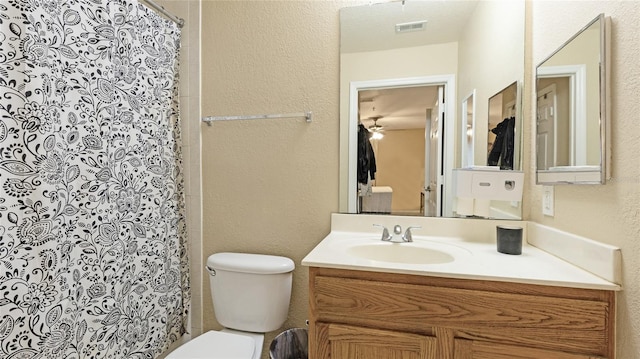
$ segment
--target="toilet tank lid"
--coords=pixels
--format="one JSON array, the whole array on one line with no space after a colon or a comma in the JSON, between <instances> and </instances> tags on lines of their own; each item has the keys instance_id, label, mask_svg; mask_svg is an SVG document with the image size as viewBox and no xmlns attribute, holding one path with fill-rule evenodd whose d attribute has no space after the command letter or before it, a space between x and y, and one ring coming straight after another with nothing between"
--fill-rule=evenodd
<instances>
[{"instance_id":1,"label":"toilet tank lid","mask_svg":"<svg viewBox=\"0 0 640 359\"><path fill-rule=\"evenodd\" d=\"M279 256L259 254L239 253L223 252L213 254L208 257L207 264L209 268L236 272L262 274L270 274L287 273L293 271L295 267L294 263L290 258Z\"/></svg>"}]
</instances>

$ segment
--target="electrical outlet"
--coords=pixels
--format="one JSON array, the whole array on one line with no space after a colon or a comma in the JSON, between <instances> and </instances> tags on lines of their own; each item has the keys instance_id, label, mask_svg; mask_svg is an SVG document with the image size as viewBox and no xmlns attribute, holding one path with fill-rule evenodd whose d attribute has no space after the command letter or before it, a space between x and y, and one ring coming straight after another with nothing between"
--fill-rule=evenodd
<instances>
[{"instance_id":1,"label":"electrical outlet","mask_svg":"<svg viewBox=\"0 0 640 359\"><path fill-rule=\"evenodd\" d=\"M554 187L552 186L543 186L542 209L543 215L554 217Z\"/></svg>"}]
</instances>

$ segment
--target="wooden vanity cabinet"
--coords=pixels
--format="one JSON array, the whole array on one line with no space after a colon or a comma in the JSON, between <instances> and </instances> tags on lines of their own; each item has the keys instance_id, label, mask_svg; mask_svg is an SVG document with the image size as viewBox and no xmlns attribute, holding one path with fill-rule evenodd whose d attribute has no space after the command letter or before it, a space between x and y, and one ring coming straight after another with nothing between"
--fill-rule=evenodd
<instances>
[{"instance_id":1,"label":"wooden vanity cabinet","mask_svg":"<svg viewBox=\"0 0 640 359\"><path fill-rule=\"evenodd\" d=\"M576 359L615 358L614 336L615 292L607 291L477 280L472 280L311 267L309 271L310 289L309 358L314 359L428 359Z\"/></svg>"}]
</instances>

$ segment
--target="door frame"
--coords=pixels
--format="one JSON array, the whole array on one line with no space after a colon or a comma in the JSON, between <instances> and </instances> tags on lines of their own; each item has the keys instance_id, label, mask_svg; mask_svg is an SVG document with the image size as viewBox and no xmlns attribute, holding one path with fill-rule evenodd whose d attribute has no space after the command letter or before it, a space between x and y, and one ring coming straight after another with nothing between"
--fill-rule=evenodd
<instances>
[{"instance_id":1,"label":"door frame","mask_svg":"<svg viewBox=\"0 0 640 359\"><path fill-rule=\"evenodd\" d=\"M582 165L586 165L587 141L587 123L586 119L587 113L586 64L578 64L576 65L546 66L537 68L537 78L544 78L565 77L569 77L570 105L570 156L571 166Z\"/></svg>"},{"instance_id":2,"label":"door frame","mask_svg":"<svg viewBox=\"0 0 640 359\"><path fill-rule=\"evenodd\" d=\"M357 189L357 139L358 113L358 91L367 90L404 87L433 86L444 86L445 109L446 117L441 129L442 139L444 141L442 166L444 175L443 188L443 216L452 216L452 173L455 156L454 144L455 140L456 99L455 74L450 74L429 76L361 81L350 81L349 103L348 138L348 188L347 192L348 198L347 204L349 213L357 213L358 194Z\"/></svg>"}]
</instances>

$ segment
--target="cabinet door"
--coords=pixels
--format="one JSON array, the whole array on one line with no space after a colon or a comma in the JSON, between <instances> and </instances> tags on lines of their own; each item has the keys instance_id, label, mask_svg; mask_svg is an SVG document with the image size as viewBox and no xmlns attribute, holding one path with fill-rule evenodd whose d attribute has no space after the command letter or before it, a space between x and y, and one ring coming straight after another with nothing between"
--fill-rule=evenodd
<instances>
[{"instance_id":1,"label":"cabinet door","mask_svg":"<svg viewBox=\"0 0 640 359\"><path fill-rule=\"evenodd\" d=\"M533 348L514 346L473 340L455 339L455 359L550 359L604 359L603 357L569 353Z\"/></svg>"},{"instance_id":2,"label":"cabinet door","mask_svg":"<svg viewBox=\"0 0 640 359\"><path fill-rule=\"evenodd\" d=\"M317 323L318 344L317 359L396 359L436 359L436 338L417 334L394 331L382 330L337 324Z\"/></svg>"}]
</instances>

